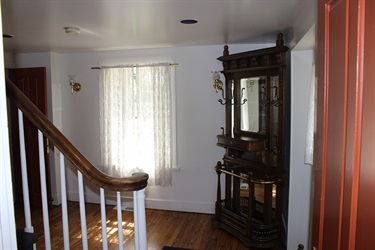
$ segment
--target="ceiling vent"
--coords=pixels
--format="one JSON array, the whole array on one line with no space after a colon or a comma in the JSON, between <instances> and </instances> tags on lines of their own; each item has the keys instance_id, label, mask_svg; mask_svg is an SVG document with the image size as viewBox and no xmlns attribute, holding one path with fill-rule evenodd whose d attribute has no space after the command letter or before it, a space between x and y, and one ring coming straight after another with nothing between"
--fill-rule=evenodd
<instances>
[{"instance_id":1,"label":"ceiling vent","mask_svg":"<svg viewBox=\"0 0 375 250\"><path fill-rule=\"evenodd\" d=\"M80 29L76 27L64 27L65 33L71 35L76 35L80 34Z\"/></svg>"}]
</instances>

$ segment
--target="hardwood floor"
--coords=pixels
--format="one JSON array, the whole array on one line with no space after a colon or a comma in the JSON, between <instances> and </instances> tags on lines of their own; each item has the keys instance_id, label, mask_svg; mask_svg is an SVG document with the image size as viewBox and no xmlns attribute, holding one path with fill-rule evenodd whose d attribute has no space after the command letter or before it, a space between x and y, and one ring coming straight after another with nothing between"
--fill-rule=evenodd
<instances>
[{"instance_id":1,"label":"hardwood floor","mask_svg":"<svg viewBox=\"0 0 375 250\"><path fill-rule=\"evenodd\" d=\"M241 250L248 249L236 238L222 230L213 228L212 223L213 215L203 214L168 211L152 209L146 209L146 215L148 246L150 250L162 249L165 246L170 246L190 249L215 250ZM102 249L101 234L100 206L97 204L86 204L88 240L89 249ZM75 202L68 202L68 207L70 234L70 249L82 249L81 236L81 229L79 215L79 204ZM49 211L52 249L63 249L63 236L61 222L61 206L52 206ZM109 249L118 249L117 234L117 211L112 208L115 206L107 206L107 231L109 236L108 241ZM133 218L133 213L128 211L123 211L123 230L124 240L123 244L125 249L134 249ZM32 212L32 221L35 232L43 232L43 228L42 213L40 208L34 208ZM24 219L22 207L15 207L16 217L17 229L24 229ZM42 235L37 242L37 249L45 249L44 236Z\"/></svg>"}]
</instances>

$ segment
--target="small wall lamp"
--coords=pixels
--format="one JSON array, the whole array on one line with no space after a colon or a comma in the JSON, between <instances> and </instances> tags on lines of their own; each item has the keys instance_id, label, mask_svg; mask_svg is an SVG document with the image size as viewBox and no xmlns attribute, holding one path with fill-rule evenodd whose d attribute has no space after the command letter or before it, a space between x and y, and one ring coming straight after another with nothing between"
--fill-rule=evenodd
<instances>
[{"instance_id":1,"label":"small wall lamp","mask_svg":"<svg viewBox=\"0 0 375 250\"><path fill-rule=\"evenodd\" d=\"M221 90L222 94L222 99L219 99L218 102L223 105L229 103L232 105L234 104L233 99L233 97L232 88L229 88L229 92L227 94L227 98L224 97L224 94L223 83L220 79L220 76L218 71L213 71L212 73L213 85L214 89L215 87L216 93ZM245 88L242 88L241 90L241 94L240 101L243 97ZM242 105L247 102L247 99L243 99L241 102L241 106ZM234 82L232 79L232 87Z\"/></svg>"},{"instance_id":2,"label":"small wall lamp","mask_svg":"<svg viewBox=\"0 0 375 250\"><path fill-rule=\"evenodd\" d=\"M221 88L223 87L223 83L220 79L220 76L218 71L213 71L212 73L213 85L214 89L215 87L216 93L220 90L224 90Z\"/></svg>"},{"instance_id":3,"label":"small wall lamp","mask_svg":"<svg viewBox=\"0 0 375 250\"><path fill-rule=\"evenodd\" d=\"M221 90L222 98L223 99L219 99L218 102L223 105L224 105L228 102L231 102L232 98L233 100L232 94L230 89L230 92L228 94L228 98L225 98L224 96L223 83L220 79L220 76L218 71L213 71L212 73L213 85L214 89L215 87L216 93Z\"/></svg>"},{"instance_id":4,"label":"small wall lamp","mask_svg":"<svg viewBox=\"0 0 375 250\"><path fill-rule=\"evenodd\" d=\"M75 82L74 77L76 76L72 75L69 75L69 84L71 88L71 92L73 95L74 91L77 92L81 90L81 84L77 82Z\"/></svg>"}]
</instances>

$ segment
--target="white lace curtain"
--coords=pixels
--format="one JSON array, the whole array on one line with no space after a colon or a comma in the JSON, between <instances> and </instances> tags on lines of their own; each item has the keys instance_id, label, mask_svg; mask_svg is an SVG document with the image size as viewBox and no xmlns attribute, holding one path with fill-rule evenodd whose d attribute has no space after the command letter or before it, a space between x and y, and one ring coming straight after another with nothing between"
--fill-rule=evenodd
<instances>
[{"instance_id":1,"label":"white lace curtain","mask_svg":"<svg viewBox=\"0 0 375 250\"><path fill-rule=\"evenodd\" d=\"M111 176L124 177L140 171L148 173L150 177L149 184L154 185L166 186L171 185L172 151L172 139L171 68L168 64L131 67L101 68L100 73L100 131L101 157L104 172Z\"/></svg>"}]
</instances>

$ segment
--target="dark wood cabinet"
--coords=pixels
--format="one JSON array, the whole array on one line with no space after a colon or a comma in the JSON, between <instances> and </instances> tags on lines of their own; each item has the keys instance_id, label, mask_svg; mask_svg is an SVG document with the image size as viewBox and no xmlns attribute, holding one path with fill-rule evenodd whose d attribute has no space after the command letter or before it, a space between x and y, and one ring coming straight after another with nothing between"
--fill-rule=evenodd
<instances>
[{"instance_id":1,"label":"dark wood cabinet","mask_svg":"<svg viewBox=\"0 0 375 250\"><path fill-rule=\"evenodd\" d=\"M229 48L225 45L223 55L217 59L222 61L224 70L220 72L225 75L225 83L215 85L216 89L224 92L226 97L218 102L225 104L226 123L223 133L217 136L217 145L226 149L223 160L218 162L215 168L218 176L217 197L214 224L217 227L224 229L238 237L248 246L268 248L278 246L282 243L284 231L281 218L282 204L282 190L285 183L284 171L286 163L287 144L285 140L287 95L286 72L288 47L284 46L283 35L279 33L275 47L234 54L229 54Z\"/></svg>"}]
</instances>

